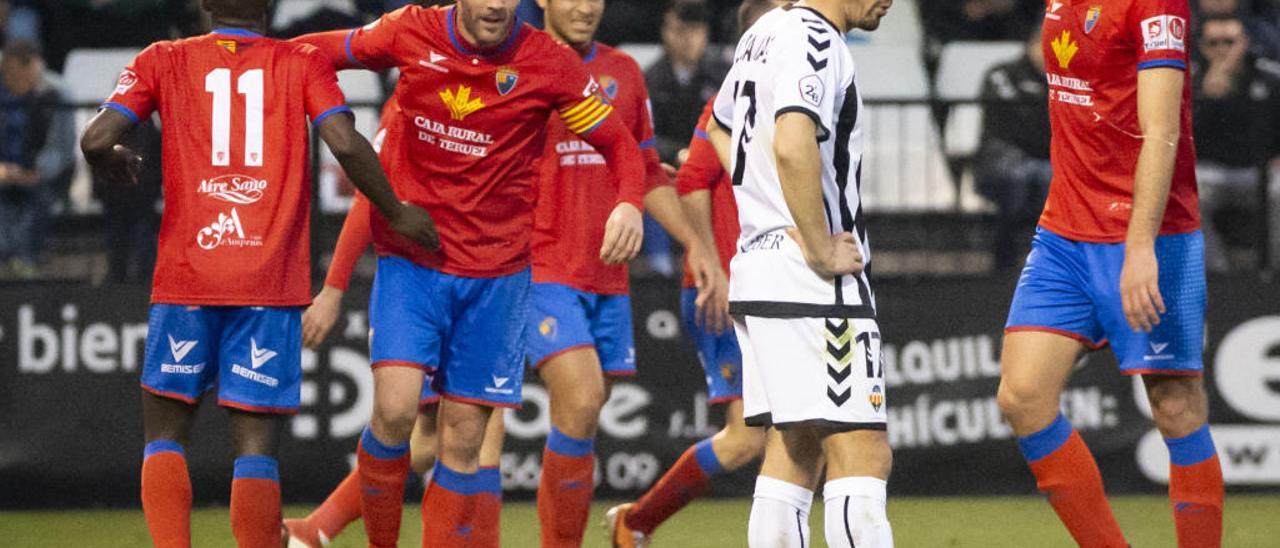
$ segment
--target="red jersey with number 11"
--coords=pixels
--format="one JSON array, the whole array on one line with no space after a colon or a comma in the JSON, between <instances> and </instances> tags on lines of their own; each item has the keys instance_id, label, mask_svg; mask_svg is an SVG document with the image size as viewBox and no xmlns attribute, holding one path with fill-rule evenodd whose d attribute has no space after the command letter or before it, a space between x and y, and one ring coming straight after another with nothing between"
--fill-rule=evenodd
<instances>
[{"instance_id":1,"label":"red jersey with number 11","mask_svg":"<svg viewBox=\"0 0 1280 548\"><path fill-rule=\"evenodd\" d=\"M190 39L153 44L138 55L120 76L116 89L102 108L112 108L139 122L158 110L164 128L162 135L164 208L152 297L152 303L249 306L298 306L310 303L309 212L310 195L307 117L317 124L332 113L348 111L329 60L314 47L267 38L233 28Z\"/></svg>"}]
</instances>

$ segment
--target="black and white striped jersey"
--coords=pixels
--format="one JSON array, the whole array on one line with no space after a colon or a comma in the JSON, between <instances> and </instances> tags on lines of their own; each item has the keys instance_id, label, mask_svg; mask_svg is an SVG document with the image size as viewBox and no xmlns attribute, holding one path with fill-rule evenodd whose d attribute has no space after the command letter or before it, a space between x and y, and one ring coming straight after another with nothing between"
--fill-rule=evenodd
<instances>
[{"instance_id":1,"label":"black and white striped jersey","mask_svg":"<svg viewBox=\"0 0 1280 548\"><path fill-rule=\"evenodd\" d=\"M774 9L755 23L738 44L733 66L721 88L713 110L718 125L732 130L731 171L742 230L731 266L730 309L736 314L766 317L812 317L875 318L874 298L866 272L825 281L808 267L798 246L784 231L796 224L783 196L773 152L776 119L789 112L810 116L817 126L822 165L821 183L827 222L832 233L853 232L869 269L871 260L860 196L860 168L866 137L859 114L862 108L852 57L839 30L815 10L803 7Z\"/></svg>"}]
</instances>

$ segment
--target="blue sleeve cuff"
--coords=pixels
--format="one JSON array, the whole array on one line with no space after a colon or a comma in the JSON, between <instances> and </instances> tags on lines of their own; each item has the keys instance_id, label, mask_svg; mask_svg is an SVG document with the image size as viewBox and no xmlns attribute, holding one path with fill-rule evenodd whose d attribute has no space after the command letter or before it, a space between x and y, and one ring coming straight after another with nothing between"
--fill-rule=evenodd
<instances>
[{"instance_id":1,"label":"blue sleeve cuff","mask_svg":"<svg viewBox=\"0 0 1280 548\"><path fill-rule=\"evenodd\" d=\"M107 102L100 106L99 110L106 109L110 109L115 110L123 114L130 119L131 119L134 124L140 123L140 117L129 108L121 104L113 102Z\"/></svg>"},{"instance_id":2,"label":"blue sleeve cuff","mask_svg":"<svg viewBox=\"0 0 1280 548\"><path fill-rule=\"evenodd\" d=\"M656 138L651 137L651 138L645 140L639 143L639 148L644 149L651 149L656 148Z\"/></svg>"},{"instance_id":3,"label":"blue sleeve cuff","mask_svg":"<svg viewBox=\"0 0 1280 548\"><path fill-rule=\"evenodd\" d=\"M347 36L345 40L345 51L348 61L361 67L365 67L366 66L354 56L351 46L352 38L353 40L355 33L359 30L358 28L352 30Z\"/></svg>"},{"instance_id":4,"label":"blue sleeve cuff","mask_svg":"<svg viewBox=\"0 0 1280 548\"><path fill-rule=\"evenodd\" d=\"M708 141L709 137L705 130L699 128L695 129L694 136Z\"/></svg>"},{"instance_id":5,"label":"blue sleeve cuff","mask_svg":"<svg viewBox=\"0 0 1280 548\"><path fill-rule=\"evenodd\" d=\"M315 118L312 122L312 126L317 126L325 119L331 115L343 112L351 113L352 111L350 107L344 104L345 105L340 105L327 110Z\"/></svg>"},{"instance_id":6,"label":"blue sleeve cuff","mask_svg":"<svg viewBox=\"0 0 1280 548\"><path fill-rule=\"evenodd\" d=\"M1141 62L1137 65L1138 71L1155 68L1174 68L1185 71L1187 68L1185 61L1173 59L1159 59L1149 61Z\"/></svg>"}]
</instances>

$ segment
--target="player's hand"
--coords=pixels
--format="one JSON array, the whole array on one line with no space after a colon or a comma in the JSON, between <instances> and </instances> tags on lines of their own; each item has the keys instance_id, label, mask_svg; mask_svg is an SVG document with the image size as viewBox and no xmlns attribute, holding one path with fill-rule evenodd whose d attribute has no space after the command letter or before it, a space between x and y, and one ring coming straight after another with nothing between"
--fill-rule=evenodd
<instances>
[{"instance_id":1,"label":"player's hand","mask_svg":"<svg viewBox=\"0 0 1280 548\"><path fill-rule=\"evenodd\" d=\"M699 245L690 247L688 264L697 289L697 296L695 300L695 322L713 334L721 334L730 327L730 318L728 310L728 279L720 265L717 257L703 246Z\"/></svg>"},{"instance_id":2,"label":"player's hand","mask_svg":"<svg viewBox=\"0 0 1280 548\"><path fill-rule=\"evenodd\" d=\"M678 174L678 168L668 163L662 162L660 165L664 173L672 184L674 184Z\"/></svg>"},{"instance_id":3,"label":"player's hand","mask_svg":"<svg viewBox=\"0 0 1280 548\"><path fill-rule=\"evenodd\" d=\"M1131 328L1136 332L1149 332L1160 323L1160 315L1167 311L1159 289L1158 278L1158 264L1153 246L1127 246L1120 281L1120 290L1125 317Z\"/></svg>"},{"instance_id":4,"label":"player's hand","mask_svg":"<svg viewBox=\"0 0 1280 548\"><path fill-rule=\"evenodd\" d=\"M439 237L433 221L427 211L418 206L404 202L401 206L389 220L392 228L397 232L413 240L430 251L434 252L440 249Z\"/></svg>"},{"instance_id":5,"label":"player's hand","mask_svg":"<svg viewBox=\"0 0 1280 548\"><path fill-rule=\"evenodd\" d=\"M831 235L829 242L822 242L817 245L807 245L800 232L796 227L786 229L787 234L799 244L806 262L812 270L824 279L830 279L838 276L854 274L861 272L864 266L863 258L853 234L848 232L843 232Z\"/></svg>"},{"instance_id":6,"label":"player's hand","mask_svg":"<svg viewBox=\"0 0 1280 548\"><path fill-rule=\"evenodd\" d=\"M109 159L102 165L98 175L112 183L127 183L136 185L142 169L143 161L142 157L124 145L116 144L112 149Z\"/></svg>"},{"instance_id":7,"label":"player's hand","mask_svg":"<svg viewBox=\"0 0 1280 548\"><path fill-rule=\"evenodd\" d=\"M622 202L617 205L607 219L603 243L600 253L600 258L605 264L614 265L629 261L639 252L643 238L643 224L641 212L636 206L627 202Z\"/></svg>"},{"instance_id":8,"label":"player's hand","mask_svg":"<svg viewBox=\"0 0 1280 548\"><path fill-rule=\"evenodd\" d=\"M317 348L328 335L338 319L343 291L326 285L322 289L302 315L302 325L303 345L308 348Z\"/></svg>"}]
</instances>

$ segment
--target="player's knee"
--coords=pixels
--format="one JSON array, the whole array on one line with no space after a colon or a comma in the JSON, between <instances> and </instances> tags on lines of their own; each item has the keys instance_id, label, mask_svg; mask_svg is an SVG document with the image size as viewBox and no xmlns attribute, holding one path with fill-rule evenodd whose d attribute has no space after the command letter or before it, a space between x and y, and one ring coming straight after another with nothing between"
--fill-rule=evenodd
<instances>
[{"instance_id":1,"label":"player's knee","mask_svg":"<svg viewBox=\"0 0 1280 548\"><path fill-rule=\"evenodd\" d=\"M1203 389L1198 386L1174 386L1166 385L1151 388L1149 394L1153 419L1159 429L1167 435L1175 437L1185 436L1200 427L1207 419L1207 407Z\"/></svg>"},{"instance_id":2,"label":"player's knee","mask_svg":"<svg viewBox=\"0 0 1280 548\"><path fill-rule=\"evenodd\" d=\"M559 412L554 414L558 420L556 426L563 431L594 431L598 421L599 414L606 400L606 390L601 386L586 385L581 390L570 393L563 401L552 403L557 407Z\"/></svg>"},{"instance_id":3,"label":"player's knee","mask_svg":"<svg viewBox=\"0 0 1280 548\"><path fill-rule=\"evenodd\" d=\"M1040 410L1045 407L1055 407L1052 398L1047 398L1033 387L1002 381L999 386L997 393L997 404L1005 418L1012 422L1014 422L1028 414Z\"/></svg>"},{"instance_id":4,"label":"player's knee","mask_svg":"<svg viewBox=\"0 0 1280 548\"><path fill-rule=\"evenodd\" d=\"M380 435L384 439L406 440L411 437L417 416L416 401L407 406L400 402L384 401L375 401L371 425L376 435Z\"/></svg>"}]
</instances>

